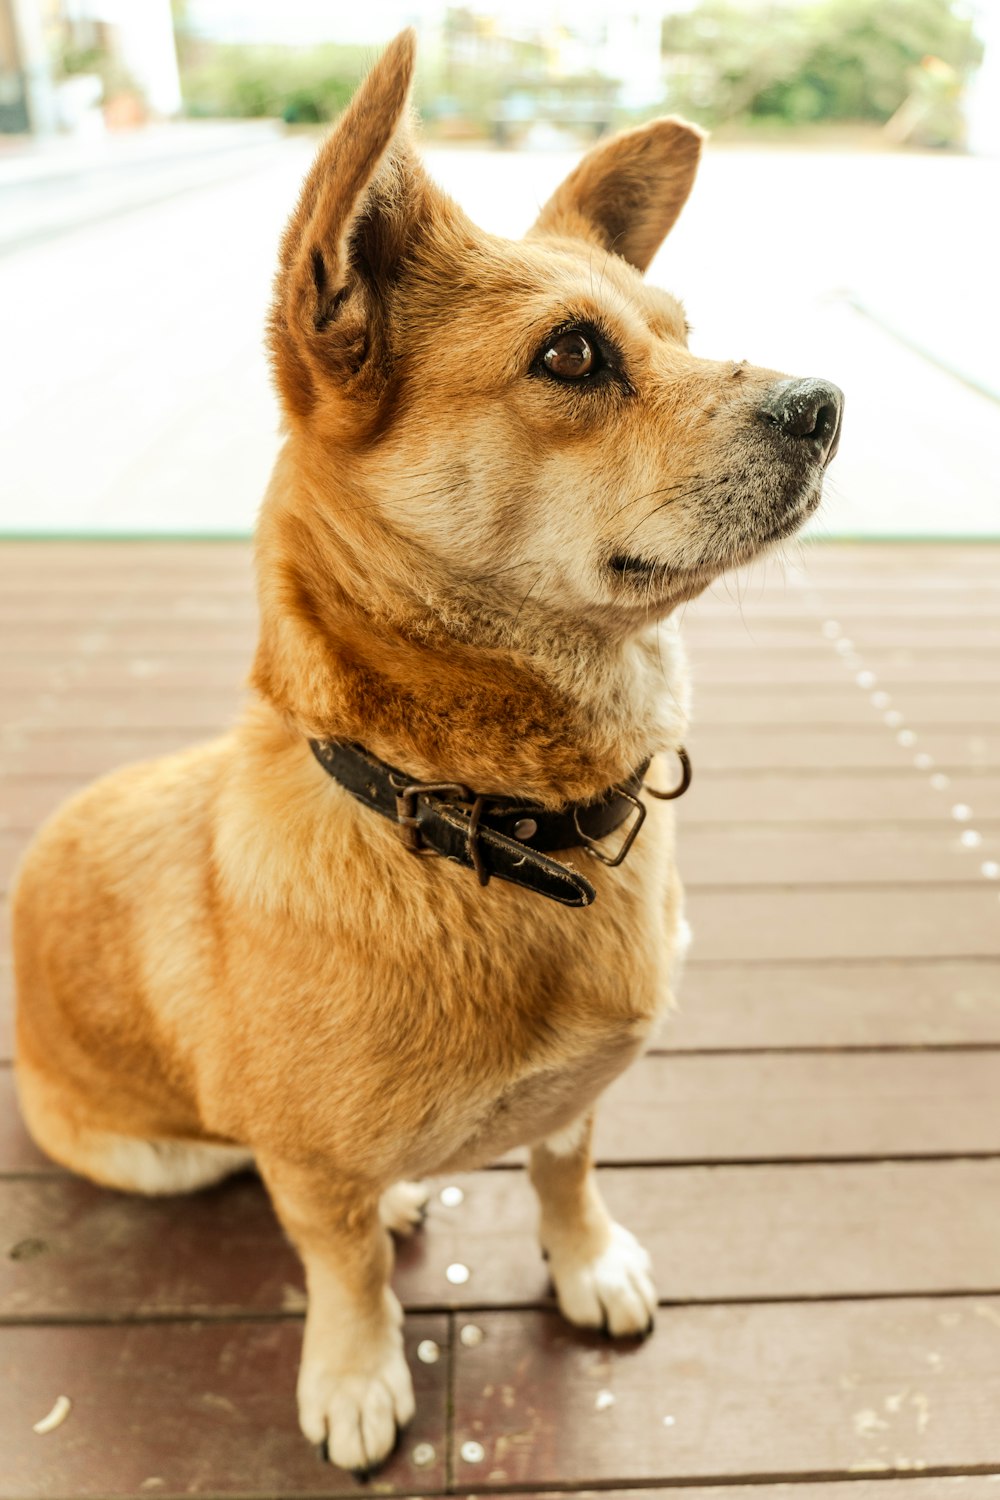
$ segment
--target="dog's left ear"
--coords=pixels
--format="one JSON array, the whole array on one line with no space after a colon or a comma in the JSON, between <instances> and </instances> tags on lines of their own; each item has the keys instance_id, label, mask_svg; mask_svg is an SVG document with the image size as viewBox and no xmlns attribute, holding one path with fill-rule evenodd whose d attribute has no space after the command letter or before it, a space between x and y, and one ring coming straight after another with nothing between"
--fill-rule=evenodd
<instances>
[{"instance_id":1,"label":"dog's left ear","mask_svg":"<svg viewBox=\"0 0 1000 1500\"><path fill-rule=\"evenodd\" d=\"M549 199L529 235L550 233L582 238L620 255L643 273L682 210L693 185L705 134L696 126L675 117L665 117L620 134L592 149Z\"/></svg>"}]
</instances>

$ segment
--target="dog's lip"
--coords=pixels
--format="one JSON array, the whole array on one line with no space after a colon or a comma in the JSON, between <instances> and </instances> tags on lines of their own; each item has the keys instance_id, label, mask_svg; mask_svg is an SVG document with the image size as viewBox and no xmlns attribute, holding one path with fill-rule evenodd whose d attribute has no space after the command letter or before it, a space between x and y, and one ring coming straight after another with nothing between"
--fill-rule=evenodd
<instances>
[{"instance_id":1,"label":"dog's lip","mask_svg":"<svg viewBox=\"0 0 1000 1500\"><path fill-rule=\"evenodd\" d=\"M622 553L616 553L609 558L608 567L612 572L625 577L630 573L637 573L645 577L662 568L663 564L636 554Z\"/></svg>"}]
</instances>

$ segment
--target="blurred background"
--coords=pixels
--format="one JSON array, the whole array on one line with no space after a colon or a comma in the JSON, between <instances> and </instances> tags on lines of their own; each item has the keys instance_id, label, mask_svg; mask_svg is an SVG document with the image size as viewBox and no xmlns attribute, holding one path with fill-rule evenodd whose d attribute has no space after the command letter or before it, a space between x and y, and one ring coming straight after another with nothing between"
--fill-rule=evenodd
<instances>
[{"instance_id":1,"label":"blurred background","mask_svg":"<svg viewBox=\"0 0 1000 1500\"><path fill-rule=\"evenodd\" d=\"M834 378L847 392L845 438L815 531L826 536L995 536L1000 534L1000 301L996 271L1000 168L1000 6L987 0L704 0L483 0L476 4L241 0L0 0L0 531L8 534L247 534L280 436L261 339L278 237L323 128L335 118L381 45L408 23L421 37L417 98L430 170L487 230L519 236L581 151L606 132L670 111L710 127L713 137L693 200L648 274L685 301L697 353Z\"/></svg>"}]
</instances>

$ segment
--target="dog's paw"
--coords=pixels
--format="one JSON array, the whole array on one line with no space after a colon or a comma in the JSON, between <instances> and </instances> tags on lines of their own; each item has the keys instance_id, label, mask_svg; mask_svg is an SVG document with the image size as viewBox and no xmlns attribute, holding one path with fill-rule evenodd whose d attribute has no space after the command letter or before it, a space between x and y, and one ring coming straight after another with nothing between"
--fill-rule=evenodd
<instances>
[{"instance_id":1,"label":"dog's paw","mask_svg":"<svg viewBox=\"0 0 1000 1500\"><path fill-rule=\"evenodd\" d=\"M649 1255L632 1234L620 1224L612 1223L611 1242L599 1256L587 1259L564 1246L549 1252L549 1267L562 1314L573 1324L588 1328L604 1328L613 1336L641 1335L650 1332L656 1308L656 1295L651 1276L651 1265Z\"/></svg>"},{"instance_id":2,"label":"dog's paw","mask_svg":"<svg viewBox=\"0 0 1000 1500\"><path fill-rule=\"evenodd\" d=\"M383 1193L380 1203L380 1217L384 1227L397 1236L408 1237L421 1227L425 1219L430 1192L426 1184L402 1181L395 1184Z\"/></svg>"},{"instance_id":3,"label":"dog's paw","mask_svg":"<svg viewBox=\"0 0 1000 1500\"><path fill-rule=\"evenodd\" d=\"M412 1380L400 1343L395 1341L378 1359L360 1358L363 1368L353 1370L332 1361L312 1360L304 1362L300 1371L298 1390L300 1424L305 1435L331 1463L366 1477L392 1454L400 1431L412 1420L415 1408Z\"/></svg>"}]
</instances>

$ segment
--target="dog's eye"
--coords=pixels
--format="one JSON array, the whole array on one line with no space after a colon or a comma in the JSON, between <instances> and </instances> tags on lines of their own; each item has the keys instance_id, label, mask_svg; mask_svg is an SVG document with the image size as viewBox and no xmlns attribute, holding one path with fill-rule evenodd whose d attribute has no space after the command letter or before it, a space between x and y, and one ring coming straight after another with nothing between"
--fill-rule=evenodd
<instances>
[{"instance_id":1,"label":"dog's eye","mask_svg":"<svg viewBox=\"0 0 1000 1500\"><path fill-rule=\"evenodd\" d=\"M580 380L592 374L598 366L597 354L587 337L580 330L571 330L562 333L553 338L543 353L542 363L549 373L563 380Z\"/></svg>"}]
</instances>

